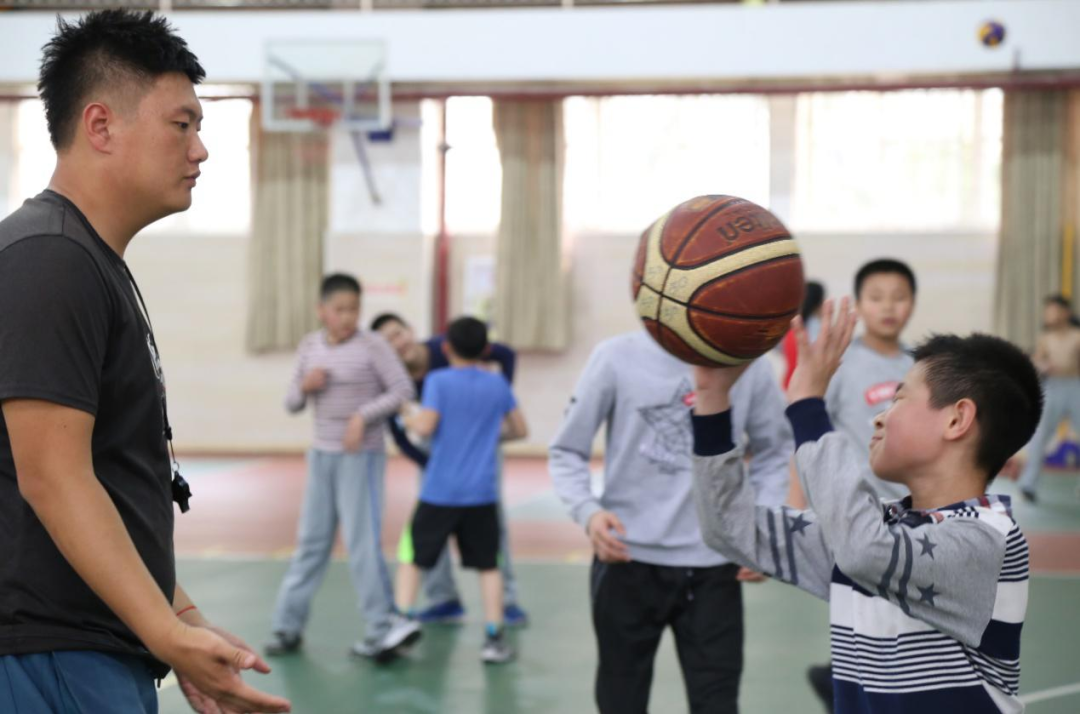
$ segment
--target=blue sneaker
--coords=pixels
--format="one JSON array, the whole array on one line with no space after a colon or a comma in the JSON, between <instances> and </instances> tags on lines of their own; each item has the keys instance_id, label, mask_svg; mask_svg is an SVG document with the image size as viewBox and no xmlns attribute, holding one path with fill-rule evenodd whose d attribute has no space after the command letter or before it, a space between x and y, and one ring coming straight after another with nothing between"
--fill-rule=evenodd
<instances>
[{"instance_id":1,"label":"blue sneaker","mask_svg":"<svg viewBox=\"0 0 1080 714\"><path fill-rule=\"evenodd\" d=\"M426 624L461 624L464 620L466 612L460 601L456 599L434 605L429 607L417 615L419 622Z\"/></svg>"},{"instance_id":2,"label":"blue sneaker","mask_svg":"<svg viewBox=\"0 0 1080 714\"><path fill-rule=\"evenodd\" d=\"M528 625L528 614L516 604L510 604L505 606L504 611L504 624L509 627L524 627Z\"/></svg>"}]
</instances>

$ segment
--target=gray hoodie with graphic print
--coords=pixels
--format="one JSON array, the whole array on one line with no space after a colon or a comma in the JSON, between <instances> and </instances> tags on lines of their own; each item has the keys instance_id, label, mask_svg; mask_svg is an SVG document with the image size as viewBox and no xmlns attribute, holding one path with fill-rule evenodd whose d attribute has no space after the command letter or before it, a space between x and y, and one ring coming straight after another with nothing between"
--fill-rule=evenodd
<instances>
[{"instance_id":1,"label":"gray hoodie with graphic print","mask_svg":"<svg viewBox=\"0 0 1080 714\"><path fill-rule=\"evenodd\" d=\"M657 565L687 567L710 567L730 562L704 543L692 495L692 436L690 409L693 402L692 368L661 349L643 329L609 339L595 348L573 393L560 428L550 447L549 466L555 489L575 521L585 528L591 516L601 509L615 512L626 528L626 541L632 560ZM761 505L779 507L786 497L793 444L791 432L784 415L785 401L769 363L761 358L741 378L731 394L736 421L734 428L741 446L752 455L748 476ZM595 436L601 427L606 427L603 494L597 497L591 489L589 463Z\"/></svg>"}]
</instances>

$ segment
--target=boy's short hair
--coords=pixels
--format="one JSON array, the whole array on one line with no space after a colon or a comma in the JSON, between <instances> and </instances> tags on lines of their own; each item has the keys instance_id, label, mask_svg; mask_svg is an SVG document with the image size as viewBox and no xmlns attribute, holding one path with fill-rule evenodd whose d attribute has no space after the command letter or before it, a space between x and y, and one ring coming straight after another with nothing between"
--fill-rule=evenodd
<instances>
[{"instance_id":1,"label":"boy's short hair","mask_svg":"<svg viewBox=\"0 0 1080 714\"><path fill-rule=\"evenodd\" d=\"M165 17L146 11L110 9L91 12L80 19L70 22L58 17L56 35L44 46L38 88L44 107L51 142L57 151L66 148L72 141L84 105L96 91L128 82L145 90L160 76L169 73L183 73L195 85L205 78L205 71L184 40L175 34Z\"/></svg>"},{"instance_id":2,"label":"boy's short hair","mask_svg":"<svg viewBox=\"0 0 1080 714\"><path fill-rule=\"evenodd\" d=\"M370 327L371 331L379 331L381 327L389 323L397 323L407 328L407 324L398 314L386 312L378 315L372 320Z\"/></svg>"},{"instance_id":3,"label":"boy's short hair","mask_svg":"<svg viewBox=\"0 0 1080 714\"><path fill-rule=\"evenodd\" d=\"M447 339L455 354L464 360L475 360L481 356L488 345L487 327L483 322L473 317L462 317L454 320L449 326L447 333Z\"/></svg>"},{"instance_id":4,"label":"boy's short hair","mask_svg":"<svg viewBox=\"0 0 1080 714\"><path fill-rule=\"evenodd\" d=\"M320 289L320 300L324 302L333 294L339 292L349 292L359 296L362 292L361 286L358 280L354 277L350 275L341 273L335 273L326 276L323 278Z\"/></svg>"},{"instance_id":5,"label":"boy's short hair","mask_svg":"<svg viewBox=\"0 0 1080 714\"><path fill-rule=\"evenodd\" d=\"M979 441L976 452L976 465L987 472L987 484L1001 471L1009 458L1023 447L1033 436L1042 414L1043 396L1039 375L1031 361L1019 348L1005 340L985 334L973 334L967 337L952 335L935 335L914 350L915 361L924 365L925 378L930 392L930 405L937 410L963 399L971 399L976 405L976 418L979 428Z\"/></svg>"},{"instance_id":6,"label":"boy's short hair","mask_svg":"<svg viewBox=\"0 0 1080 714\"><path fill-rule=\"evenodd\" d=\"M805 321L822 307L825 297L825 288L820 282L814 281L807 281L805 285L804 296L800 311L801 318Z\"/></svg>"},{"instance_id":7,"label":"boy's short hair","mask_svg":"<svg viewBox=\"0 0 1080 714\"><path fill-rule=\"evenodd\" d=\"M860 268L856 275L854 283L854 292L856 300L860 299L861 289L864 283L870 276L878 274L898 274L902 276L908 281L913 297L917 291L917 283L915 275L911 268L904 262L894 259L879 259L867 263Z\"/></svg>"}]
</instances>

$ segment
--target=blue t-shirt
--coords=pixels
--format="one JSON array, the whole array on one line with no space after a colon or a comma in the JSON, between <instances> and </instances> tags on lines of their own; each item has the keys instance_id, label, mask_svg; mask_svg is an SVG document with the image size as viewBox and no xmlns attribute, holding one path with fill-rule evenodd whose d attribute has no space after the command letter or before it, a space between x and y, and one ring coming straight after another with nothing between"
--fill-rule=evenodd
<instances>
[{"instance_id":1,"label":"blue t-shirt","mask_svg":"<svg viewBox=\"0 0 1080 714\"><path fill-rule=\"evenodd\" d=\"M503 420L517 405L510 386L504 377L475 367L441 369L427 376L422 399L422 407L439 412L439 422L432 440L432 452L426 467L420 498L423 502L443 506L478 506L497 502L497 452Z\"/></svg>"}]
</instances>

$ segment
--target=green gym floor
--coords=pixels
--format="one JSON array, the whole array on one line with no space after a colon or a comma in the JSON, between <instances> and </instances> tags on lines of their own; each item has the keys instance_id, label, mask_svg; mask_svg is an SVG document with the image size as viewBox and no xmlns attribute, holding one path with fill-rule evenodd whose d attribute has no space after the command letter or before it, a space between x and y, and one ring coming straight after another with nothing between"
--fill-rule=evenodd
<instances>
[{"instance_id":1,"label":"green gym floor","mask_svg":"<svg viewBox=\"0 0 1080 714\"><path fill-rule=\"evenodd\" d=\"M588 542L566 517L548 482L543 459L514 459L507 462L505 493L522 604L532 617L530 627L511 633L520 656L514 664L485 668L479 661L481 626L477 583L473 573L457 573L470 618L463 626L430 626L409 657L384 667L346 655L362 628L340 551L316 599L302 654L271 660L272 674L247 676L261 689L291 698L297 714L449 712L501 714L593 712L592 687L595 651L587 605ZM256 645L267 637L273 601L291 549L303 481L303 461L297 457L259 459L184 459L195 493L192 512L178 519L177 540L179 578L207 616ZM1023 643L1022 695L1031 714L1075 714L1080 711L1080 502L1075 474L1047 473L1039 505L1016 504L1015 515L1031 541L1033 577ZM805 679L807 665L828 661L827 605L783 584L744 585L747 635L740 710L751 713L824 711L812 697ZM416 495L416 472L404 462L391 460L387 478L387 508L384 541L390 550ZM686 712L681 677L670 636L666 636L657 659L650 711L663 714ZM161 696L162 714L190 712L172 677L164 682ZM992 490L1012 494L1016 486L1002 481Z\"/></svg>"}]
</instances>

